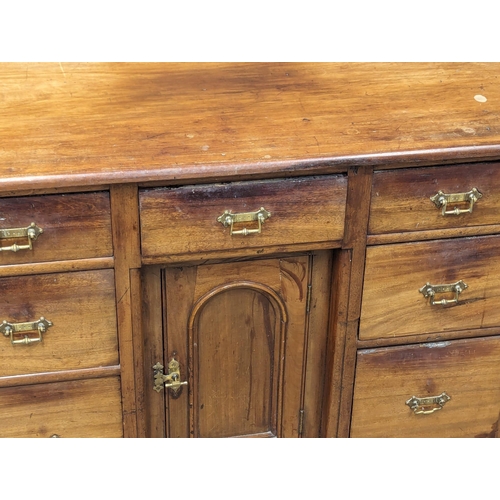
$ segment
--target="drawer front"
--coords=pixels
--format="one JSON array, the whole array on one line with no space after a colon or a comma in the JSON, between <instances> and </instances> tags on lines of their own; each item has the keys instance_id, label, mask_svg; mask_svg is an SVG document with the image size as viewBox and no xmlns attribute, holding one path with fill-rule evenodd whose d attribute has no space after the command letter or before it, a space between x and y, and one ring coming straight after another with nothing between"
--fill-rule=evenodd
<instances>
[{"instance_id":1,"label":"drawer front","mask_svg":"<svg viewBox=\"0 0 500 500\"><path fill-rule=\"evenodd\" d=\"M500 337L466 340L358 351L351 429L351 437L497 437L500 411Z\"/></svg>"},{"instance_id":2,"label":"drawer front","mask_svg":"<svg viewBox=\"0 0 500 500\"><path fill-rule=\"evenodd\" d=\"M115 306L114 277L113 269L92 271L26 276L0 279L0 294L2 301L0 324L4 321L12 325L12 336L2 327L4 335L0 335L0 376L8 376L114 365L118 364L117 330ZM51 322L52 326L47 327L45 332L39 333L39 329L28 324L37 321L42 317ZM29 343L23 343L26 336L36 341ZM14 332L18 327L20 331Z\"/></svg>"},{"instance_id":3,"label":"drawer front","mask_svg":"<svg viewBox=\"0 0 500 500\"><path fill-rule=\"evenodd\" d=\"M376 246L367 248L359 338L363 340L395 337L419 334L429 334L500 326L500 236L462 238L425 242ZM432 285L452 285L462 280L467 286L458 296L458 303L453 303L457 292L435 289L434 301L436 305L431 305L431 297L426 297L419 291L428 283ZM448 304L442 304L442 300L449 300Z\"/></svg>"},{"instance_id":4,"label":"drawer front","mask_svg":"<svg viewBox=\"0 0 500 500\"><path fill-rule=\"evenodd\" d=\"M140 195L142 252L145 257L165 256L169 254L180 254L306 243L338 241L343 238L347 181L345 176L325 176L321 177L235 183L223 185L195 186L143 190ZM226 210L234 214L256 213L262 207L272 215L261 225L261 234L230 234L232 228L226 227L218 220ZM233 232L257 229L259 224L255 221L233 223Z\"/></svg>"},{"instance_id":5,"label":"drawer front","mask_svg":"<svg viewBox=\"0 0 500 500\"><path fill-rule=\"evenodd\" d=\"M401 170L376 172L374 176L368 234L379 234L467 227L500 224L500 163L492 164L467 165L433 168L418 168ZM473 205L471 213L442 215L443 207L439 207L429 199L441 191L445 195L469 193L475 187L482 195ZM461 210L470 210L470 201L456 202L447 197L446 212L453 211L455 207Z\"/></svg>"},{"instance_id":6,"label":"drawer front","mask_svg":"<svg viewBox=\"0 0 500 500\"><path fill-rule=\"evenodd\" d=\"M43 384L0 389L0 413L2 417L2 424L0 428L0 437L58 437L65 438L88 437L98 438L123 436L120 382L118 377Z\"/></svg>"},{"instance_id":7,"label":"drawer front","mask_svg":"<svg viewBox=\"0 0 500 500\"><path fill-rule=\"evenodd\" d=\"M0 252L0 265L7 265L112 256L112 249L109 194L105 192L94 193L67 194L0 199L0 245L4 250ZM32 249L22 248L30 245L26 231L10 231L14 229L27 229L33 223L44 231L31 241Z\"/></svg>"}]
</instances>

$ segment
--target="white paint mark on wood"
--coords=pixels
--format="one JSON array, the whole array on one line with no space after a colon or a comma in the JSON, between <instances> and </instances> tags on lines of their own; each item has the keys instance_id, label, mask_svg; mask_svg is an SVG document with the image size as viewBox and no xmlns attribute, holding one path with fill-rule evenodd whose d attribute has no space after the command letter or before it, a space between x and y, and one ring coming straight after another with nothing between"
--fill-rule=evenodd
<instances>
[{"instance_id":1,"label":"white paint mark on wood","mask_svg":"<svg viewBox=\"0 0 500 500\"><path fill-rule=\"evenodd\" d=\"M462 131L467 134L475 134L475 129L470 127L461 127Z\"/></svg>"}]
</instances>

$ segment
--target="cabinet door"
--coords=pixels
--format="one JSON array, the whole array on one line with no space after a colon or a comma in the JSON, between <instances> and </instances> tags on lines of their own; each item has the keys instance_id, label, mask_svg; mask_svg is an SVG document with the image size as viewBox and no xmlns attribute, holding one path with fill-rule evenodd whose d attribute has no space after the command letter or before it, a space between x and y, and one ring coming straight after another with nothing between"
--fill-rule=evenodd
<instances>
[{"instance_id":1,"label":"cabinet door","mask_svg":"<svg viewBox=\"0 0 500 500\"><path fill-rule=\"evenodd\" d=\"M311 284L329 277L330 259L325 251L319 257L307 254L292 257L164 269L162 273L164 367L174 358L179 364L181 380L189 382L176 394L168 388L148 398L157 405L160 397L164 405L165 436L172 437L298 437L301 432L305 387L311 386L311 380L306 381L309 336L325 341L329 295L322 290L310 308ZM317 359L317 365L310 373L321 373L323 360ZM322 320L311 319L313 310L322 313ZM321 342L315 341L310 351L317 350ZM320 402L318 392L310 396Z\"/></svg>"}]
</instances>

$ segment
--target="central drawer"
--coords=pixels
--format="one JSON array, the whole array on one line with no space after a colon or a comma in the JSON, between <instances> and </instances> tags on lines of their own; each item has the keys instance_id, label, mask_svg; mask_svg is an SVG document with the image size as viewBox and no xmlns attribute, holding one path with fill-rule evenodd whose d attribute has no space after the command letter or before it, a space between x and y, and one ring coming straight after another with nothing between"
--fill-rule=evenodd
<instances>
[{"instance_id":1,"label":"central drawer","mask_svg":"<svg viewBox=\"0 0 500 500\"><path fill-rule=\"evenodd\" d=\"M398 337L477 329L500 326L500 236L487 236L483 237L461 238L423 242L374 246L367 249L359 336L359 340L367 340ZM461 293L441 287L461 283ZM435 287L433 298L426 288L427 283Z\"/></svg>"},{"instance_id":2,"label":"central drawer","mask_svg":"<svg viewBox=\"0 0 500 500\"><path fill-rule=\"evenodd\" d=\"M142 190L139 196L140 201L142 253L145 259L172 255L234 250L286 245L338 242L343 238L344 226L347 178L341 175L269 180ZM261 223L255 214L263 209ZM232 227L230 220L234 216Z\"/></svg>"}]
</instances>

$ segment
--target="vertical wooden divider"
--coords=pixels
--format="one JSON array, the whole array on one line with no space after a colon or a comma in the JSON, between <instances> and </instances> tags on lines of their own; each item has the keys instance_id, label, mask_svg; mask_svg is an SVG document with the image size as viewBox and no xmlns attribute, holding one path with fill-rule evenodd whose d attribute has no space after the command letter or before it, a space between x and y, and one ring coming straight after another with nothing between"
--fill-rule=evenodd
<instances>
[{"instance_id":1,"label":"vertical wooden divider","mask_svg":"<svg viewBox=\"0 0 500 500\"><path fill-rule=\"evenodd\" d=\"M140 359L134 362L134 344L132 310L134 302L138 300L132 300L132 285L134 289L134 294L140 290L136 281L140 279L138 271L133 273L133 283L131 283L131 271L141 268L139 226L138 185L129 185L114 185L110 187L113 244L115 263L115 276L116 298L120 360L124 437L136 437L143 432L141 423L141 432L138 433L137 403L136 390L142 391L140 383L142 370L138 370ZM136 344L142 339L138 336Z\"/></svg>"},{"instance_id":2,"label":"vertical wooden divider","mask_svg":"<svg viewBox=\"0 0 500 500\"><path fill-rule=\"evenodd\" d=\"M342 254L334 270L334 280L336 284L333 289L332 317L334 321L331 327L332 333L329 344L329 351L333 351L329 368L330 379L326 385L330 392L326 396L326 406L323 419L322 435L326 437L348 437L349 433L355 368L358 327L360 315L366 246L366 241L373 173L373 167L364 166L348 168L348 186L345 229Z\"/></svg>"},{"instance_id":3,"label":"vertical wooden divider","mask_svg":"<svg viewBox=\"0 0 500 500\"><path fill-rule=\"evenodd\" d=\"M327 346L327 354L324 386L325 390L323 412L320 437L337 437L337 432L341 392L341 383L347 324L347 318L349 294L349 284L351 269L352 252L348 250L341 250L334 260L330 313L330 322Z\"/></svg>"},{"instance_id":4,"label":"vertical wooden divider","mask_svg":"<svg viewBox=\"0 0 500 500\"><path fill-rule=\"evenodd\" d=\"M153 376L153 367L158 361L166 366L164 358L164 327L163 323L164 305L162 299L162 270L160 266L146 266L141 274L141 292L140 297L141 313L136 316L139 320L140 335L136 335L134 321L134 338L139 337L142 343L140 352L143 357L141 370L142 376L141 384L137 390L138 396L138 405L141 410L142 420L138 417L139 437L143 431L145 436L153 438L165 438L167 429L166 424L166 390L156 392L153 388L154 383Z\"/></svg>"},{"instance_id":5,"label":"vertical wooden divider","mask_svg":"<svg viewBox=\"0 0 500 500\"><path fill-rule=\"evenodd\" d=\"M304 416L302 437L311 438L320 437L320 429L324 404L325 380L325 371L327 364L327 343L329 328L329 312L331 297L331 283L332 267L334 260L332 250L314 252L312 257L314 272L312 272L312 289L308 322L309 326L309 332L307 343L305 367L306 371L303 396L304 400L303 404Z\"/></svg>"},{"instance_id":6,"label":"vertical wooden divider","mask_svg":"<svg viewBox=\"0 0 500 500\"><path fill-rule=\"evenodd\" d=\"M350 278L346 336L344 353L339 417L337 437L349 437L356 359L357 339L360 315L365 261L367 232L369 216L373 175L373 167L350 168L348 172L349 183L348 188L346 216L346 231L344 237L344 248L352 249L351 271Z\"/></svg>"},{"instance_id":7,"label":"vertical wooden divider","mask_svg":"<svg viewBox=\"0 0 500 500\"><path fill-rule=\"evenodd\" d=\"M146 388L144 379L145 369L143 364L144 358L144 339L142 323L142 304L143 292L141 282L141 269L130 269L130 288L131 302L132 324L132 340L134 359L134 373L136 401L137 437L142 438L146 438L145 392ZM152 384L150 386L152 393Z\"/></svg>"}]
</instances>

